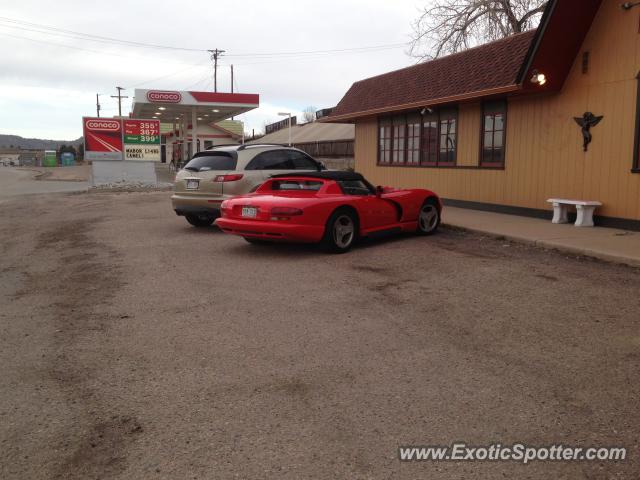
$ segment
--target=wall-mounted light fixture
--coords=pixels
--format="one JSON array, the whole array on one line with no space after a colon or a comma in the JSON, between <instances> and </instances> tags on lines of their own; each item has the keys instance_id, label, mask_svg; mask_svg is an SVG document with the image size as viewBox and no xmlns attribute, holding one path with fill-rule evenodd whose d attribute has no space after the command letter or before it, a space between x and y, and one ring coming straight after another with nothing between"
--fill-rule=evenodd
<instances>
[{"instance_id":1,"label":"wall-mounted light fixture","mask_svg":"<svg viewBox=\"0 0 640 480\"><path fill-rule=\"evenodd\" d=\"M623 10L629 10L636 6L640 5L640 2L626 2L620 5Z\"/></svg>"},{"instance_id":2,"label":"wall-mounted light fixture","mask_svg":"<svg viewBox=\"0 0 640 480\"><path fill-rule=\"evenodd\" d=\"M420 113L422 114L420 115L425 115L425 113L430 114L434 113L433 112L433 109L428 107L426 107L422 109Z\"/></svg>"},{"instance_id":3,"label":"wall-mounted light fixture","mask_svg":"<svg viewBox=\"0 0 640 480\"><path fill-rule=\"evenodd\" d=\"M531 83L536 84L542 86L546 84L547 83L547 79L545 74L541 73L536 69L532 71Z\"/></svg>"}]
</instances>

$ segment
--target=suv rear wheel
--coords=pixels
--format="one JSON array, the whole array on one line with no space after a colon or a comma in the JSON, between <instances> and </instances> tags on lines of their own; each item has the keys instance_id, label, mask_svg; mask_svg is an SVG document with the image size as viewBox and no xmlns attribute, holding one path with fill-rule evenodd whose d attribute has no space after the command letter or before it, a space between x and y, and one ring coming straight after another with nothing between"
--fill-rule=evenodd
<instances>
[{"instance_id":1,"label":"suv rear wheel","mask_svg":"<svg viewBox=\"0 0 640 480\"><path fill-rule=\"evenodd\" d=\"M212 225L215 219L212 217L192 215L186 215L185 217L188 222L192 225L196 227L207 227Z\"/></svg>"}]
</instances>

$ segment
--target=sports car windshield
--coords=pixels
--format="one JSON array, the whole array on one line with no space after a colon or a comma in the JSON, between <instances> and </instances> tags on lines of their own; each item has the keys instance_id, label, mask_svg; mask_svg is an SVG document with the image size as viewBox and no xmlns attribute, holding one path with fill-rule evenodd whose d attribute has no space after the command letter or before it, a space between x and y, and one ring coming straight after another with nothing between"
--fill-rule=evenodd
<instances>
[{"instance_id":1,"label":"sports car windshield","mask_svg":"<svg viewBox=\"0 0 640 480\"><path fill-rule=\"evenodd\" d=\"M283 180L281 181L274 181L272 184L272 190L289 191L298 190L317 191L322 187L323 182L319 181L297 180Z\"/></svg>"},{"instance_id":2,"label":"sports car windshield","mask_svg":"<svg viewBox=\"0 0 640 480\"><path fill-rule=\"evenodd\" d=\"M350 195L367 195L375 193L371 186L366 182L359 180L339 180L338 183L342 189L345 194Z\"/></svg>"}]
</instances>

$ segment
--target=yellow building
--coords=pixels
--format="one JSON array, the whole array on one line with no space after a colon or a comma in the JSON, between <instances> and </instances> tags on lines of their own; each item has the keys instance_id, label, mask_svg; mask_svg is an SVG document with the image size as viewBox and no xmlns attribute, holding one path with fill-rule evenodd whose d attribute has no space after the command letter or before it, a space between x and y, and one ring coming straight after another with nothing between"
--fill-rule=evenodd
<instances>
[{"instance_id":1,"label":"yellow building","mask_svg":"<svg viewBox=\"0 0 640 480\"><path fill-rule=\"evenodd\" d=\"M640 7L624 8L619 0L550 0L538 29L442 58L354 83L326 121L355 123L355 168L373 183L404 187L429 187L446 199L444 204L550 218L549 197L600 201L604 205L596 211L596 224L640 229L639 93L640 77Z\"/></svg>"}]
</instances>

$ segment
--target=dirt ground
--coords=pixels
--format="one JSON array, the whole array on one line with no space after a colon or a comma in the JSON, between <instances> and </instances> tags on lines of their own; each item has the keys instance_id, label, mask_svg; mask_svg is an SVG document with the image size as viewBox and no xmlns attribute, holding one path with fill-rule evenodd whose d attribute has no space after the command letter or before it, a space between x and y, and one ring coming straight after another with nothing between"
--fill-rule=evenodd
<instances>
[{"instance_id":1,"label":"dirt ground","mask_svg":"<svg viewBox=\"0 0 640 480\"><path fill-rule=\"evenodd\" d=\"M305 246L253 246L213 229L196 230L171 212L168 192L60 194L9 199L0 205L0 479L303 479L419 479L633 479L640 474L640 271L449 230L428 239L408 236L365 244L345 255L331 256ZM448 445L456 440L478 445L520 442L533 445L624 446L630 451L625 462L453 463L400 463L397 450L400 445Z\"/></svg>"}]
</instances>

